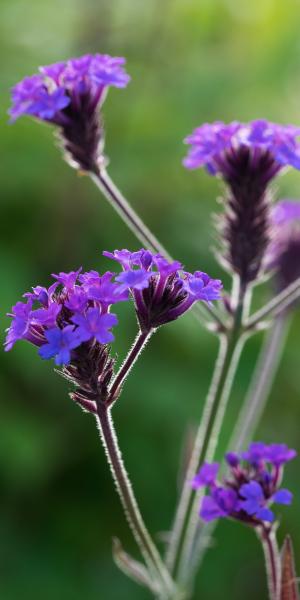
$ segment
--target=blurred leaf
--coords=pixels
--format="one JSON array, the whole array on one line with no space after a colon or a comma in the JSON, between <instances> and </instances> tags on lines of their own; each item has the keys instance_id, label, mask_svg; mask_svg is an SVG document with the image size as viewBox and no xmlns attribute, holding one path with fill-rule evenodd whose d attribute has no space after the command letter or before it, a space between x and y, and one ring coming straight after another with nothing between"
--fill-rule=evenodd
<instances>
[{"instance_id":1,"label":"blurred leaf","mask_svg":"<svg viewBox=\"0 0 300 600\"><path fill-rule=\"evenodd\" d=\"M116 564L126 575L142 586L146 587L154 593L157 593L159 587L156 585L146 567L141 563L132 558L129 554L124 551L120 541L118 538L113 538L113 557Z\"/></svg>"}]
</instances>

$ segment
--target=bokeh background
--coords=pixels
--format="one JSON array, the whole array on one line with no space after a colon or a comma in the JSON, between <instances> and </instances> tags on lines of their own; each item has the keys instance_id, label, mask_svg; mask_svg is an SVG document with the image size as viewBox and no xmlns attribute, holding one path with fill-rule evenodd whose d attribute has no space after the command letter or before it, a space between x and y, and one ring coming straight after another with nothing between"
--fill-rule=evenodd
<instances>
[{"instance_id":1,"label":"bokeh background","mask_svg":"<svg viewBox=\"0 0 300 600\"><path fill-rule=\"evenodd\" d=\"M217 209L218 182L203 172L186 172L182 167L183 137L203 121L264 118L300 124L300 3L296 0L117 0L1 0L0 38L1 84L1 257L1 332L9 324L5 314L32 284L49 285L49 273L83 266L85 270L109 268L100 251L122 247L139 248L135 240L90 182L65 165L54 142L52 129L24 118L12 126L7 124L10 86L40 65L93 51L127 56L132 82L126 90L112 90L104 106L110 172L141 215L174 256L190 269L201 268L216 276L224 276L212 255L214 239L210 213ZM136 552L115 492L92 417L83 414L68 398L66 382L53 372L52 365L39 359L34 348L20 342L9 355L1 353L0 479L1 483L0 540L0 597L4 600L97 600L147 600L149 594L126 579L111 562L111 535L118 536L127 550ZM152 532L166 531L171 523L180 475L179 464L185 432L198 421L216 355L216 340L189 317L164 328L154 337L128 381L121 401L114 412L125 459L146 519ZM206 600L267 598L261 551L253 533L233 523L223 523L217 528L213 548L207 553L194 596ZM274 388L256 439L284 442L300 450L299 316L295 315ZM282 511L281 541L286 532L292 533L300 572L300 499L299 460L287 467L286 484L296 494L293 506ZM233 392L225 437L236 418L261 340L259 334L247 347ZM135 335L135 321L130 307L122 308L115 349L121 360ZM278 181L276 195L300 198L300 173L289 173ZM263 299L270 293L270 286L259 293Z\"/></svg>"}]
</instances>

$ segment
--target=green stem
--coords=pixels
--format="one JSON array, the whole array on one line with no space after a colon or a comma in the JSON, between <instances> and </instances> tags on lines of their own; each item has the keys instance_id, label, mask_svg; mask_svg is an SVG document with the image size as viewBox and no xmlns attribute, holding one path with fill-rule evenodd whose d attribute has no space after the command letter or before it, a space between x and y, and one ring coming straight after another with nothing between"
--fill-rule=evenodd
<instances>
[{"instance_id":1,"label":"green stem","mask_svg":"<svg viewBox=\"0 0 300 600\"><path fill-rule=\"evenodd\" d=\"M213 457L216 447L233 380L237 367L239 359L246 337L242 335L242 324L244 313L244 305L246 290L238 285L232 295L232 300L235 305L234 312L234 319L231 330L226 334L220 335L220 348L209 393L203 410L203 414L196 438L185 482L175 518L173 530L170 541L167 558L167 564L173 573L177 574L179 583L185 586L188 582L189 576L189 566L198 523L198 509L199 497L191 487L191 481L204 461L209 461Z\"/></svg>"},{"instance_id":2,"label":"green stem","mask_svg":"<svg viewBox=\"0 0 300 600\"><path fill-rule=\"evenodd\" d=\"M236 452L241 452L252 439L262 415L275 377L282 354L286 337L288 333L290 321L289 317L286 313L275 321L265 337L245 401L241 409L228 446L228 450ZM198 567L209 545L209 541L214 530L217 525L217 520L207 525L200 527L198 532L193 561L193 566L194 572Z\"/></svg>"},{"instance_id":3,"label":"green stem","mask_svg":"<svg viewBox=\"0 0 300 600\"><path fill-rule=\"evenodd\" d=\"M251 440L254 434L263 413L281 358L289 328L290 320L286 313L275 321L270 329L266 334L249 388L248 392L239 414L228 448L235 452L241 452Z\"/></svg>"},{"instance_id":4,"label":"green stem","mask_svg":"<svg viewBox=\"0 0 300 600\"><path fill-rule=\"evenodd\" d=\"M127 520L131 528L132 532L151 574L158 582L162 591L161 598L166 599L172 597L174 586L172 580L150 535L145 525L136 500L129 478L125 469L113 424L110 411L104 404L98 403L97 414L99 429L110 467L120 498Z\"/></svg>"},{"instance_id":5,"label":"green stem","mask_svg":"<svg viewBox=\"0 0 300 600\"><path fill-rule=\"evenodd\" d=\"M104 168L98 169L95 166L95 171L89 174L92 180L124 222L134 234L144 247L148 249L152 252L162 254L168 260L172 262L172 257L167 251L134 210L118 188L111 179ZM208 312L213 321L222 332L226 327L225 323L214 307L210 307L207 303L196 303L193 310L199 320L203 323L203 312Z\"/></svg>"}]
</instances>

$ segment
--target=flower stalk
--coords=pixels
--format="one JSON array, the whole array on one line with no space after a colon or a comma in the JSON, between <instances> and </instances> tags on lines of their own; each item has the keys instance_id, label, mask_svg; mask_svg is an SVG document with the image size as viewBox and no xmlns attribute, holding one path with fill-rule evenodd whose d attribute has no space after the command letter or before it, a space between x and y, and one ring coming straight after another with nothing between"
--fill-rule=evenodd
<instances>
[{"instance_id":1,"label":"flower stalk","mask_svg":"<svg viewBox=\"0 0 300 600\"><path fill-rule=\"evenodd\" d=\"M115 402L119 395L122 387L128 375L144 348L147 343L154 332L154 330L149 330L151 331L145 332L139 331L133 344L124 361L115 377L112 382L111 386L109 390L109 394L107 402L107 405L110 406Z\"/></svg>"},{"instance_id":2,"label":"flower stalk","mask_svg":"<svg viewBox=\"0 0 300 600\"><path fill-rule=\"evenodd\" d=\"M199 497L191 487L191 481L204 461L211 460L215 452L224 414L239 360L246 338L242 333L242 327L244 311L244 303L246 295L246 289L235 284L232 296L235 304L235 312L231 331L220 336L219 354L217 359L210 389L205 404L202 417L195 441L190 462L176 514L167 555L167 564L172 573L176 574L180 583L186 585L190 584L190 576L191 554L194 546L196 533L198 525L198 511Z\"/></svg>"},{"instance_id":3,"label":"flower stalk","mask_svg":"<svg viewBox=\"0 0 300 600\"><path fill-rule=\"evenodd\" d=\"M125 469L113 424L110 409L103 403L97 402L97 419L100 433L110 467L126 517L138 546L145 561L152 575L159 583L160 595L159 597L163 600L170 598L174 588L172 580L146 527L139 509L129 478Z\"/></svg>"},{"instance_id":4,"label":"flower stalk","mask_svg":"<svg viewBox=\"0 0 300 600\"><path fill-rule=\"evenodd\" d=\"M261 309L259 310L250 317L245 325L246 329L252 329L262 324L263 320L270 317L275 317L279 315L290 307L300 296L300 278L298 278L286 287L283 291L278 294L268 303Z\"/></svg>"},{"instance_id":5,"label":"flower stalk","mask_svg":"<svg viewBox=\"0 0 300 600\"><path fill-rule=\"evenodd\" d=\"M269 600L279 600L281 581L281 564L279 551L275 532L273 528L263 527L258 530L258 536L261 542L264 553L267 577L269 596Z\"/></svg>"},{"instance_id":6,"label":"flower stalk","mask_svg":"<svg viewBox=\"0 0 300 600\"><path fill-rule=\"evenodd\" d=\"M140 242L149 250L154 253L159 253L170 262L174 261L172 257L135 211L116 185L112 180L103 166L100 167L96 166L89 173L92 180L124 222L129 228ZM203 324L204 318L203 313L207 312L212 320L213 329L220 332L226 330L226 323L215 307L205 304L193 306L193 310L196 315L198 320Z\"/></svg>"}]
</instances>

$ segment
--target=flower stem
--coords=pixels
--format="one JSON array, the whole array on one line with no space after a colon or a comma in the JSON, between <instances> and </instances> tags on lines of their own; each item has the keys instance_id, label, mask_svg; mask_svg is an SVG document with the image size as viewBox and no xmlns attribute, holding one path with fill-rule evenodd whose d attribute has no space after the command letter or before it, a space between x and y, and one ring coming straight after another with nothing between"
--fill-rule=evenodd
<instances>
[{"instance_id":1,"label":"flower stem","mask_svg":"<svg viewBox=\"0 0 300 600\"><path fill-rule=\"evenodd\" d=\"M269 593L269 600L279 600L280 587L281 581L281 567L280 556L275 533L272 529L263 528L262 530L257 533L262 545L264 553Z\"/></svg>"},{"instance_id":2,"label":"flower stem","mask_svg":"<svg viewBox=\"0 0 300 600\"><path fill-rule=\"evenodd\" d=\"M286 314L277 319L273 326L266 335L255 369L245 401L241 409L231 437L231 440L228 445L228 449L238 453L242 451L252 439L265 407L272 384L281 358L285 340L288 333L290 320ZM214 521L208 525L200 526L197 535L197 539L194 551L193 564L193 570L197 569L209 545L209 541L214 530L218 522Z\"/></svg>"},{"instance_id":3,"label":"flower stem","mask_svg":"<svg viewBox=\"0 0 300 600\"><path fill-rule=\"evenodd\" d=\"M236 301L234 319L231 330L226 334L220 334L220 348L210 388L203 411L203 415L197 433L191 458L176 515L168 549L166 563L171 571L178 576L178 580L185 585L189 583L189 566L197 529L198 519L198 507L199 499L198 495L191 487L191 481L204 461L210 461L215 452L224 414L230 393L233 380L238 364L239 359L246 337L242 333L242 325L246 290L240 286L237 290L235 285L234 300Z\"/></svg>"},{"instance_id":4,"label":"flower stem","mask_svg":"<svg viewBox=\"0 0 300 600\"><path fill-rule=\"evenodd\" d=\"M284 311L300 297L300 278L298 278L270 301L266 306L259 310L250 317L245 325L246 329L251 329L258 325L262 320L271 316L276 316L280 315Z\"/></svg>"},{"instance_id":5,"label":"flower stem","mask_svg":"<svg viewBox=\"0 0 300 600\"><path fill-rule=\"evenodd\" d=\"M173 260L171 256L134 210L118 188L111 179L106 170L102 166L100 170L96 166L94 172L90 172L90 176L97 187L103 194L125 223L143 245L153 253L160 253L169 261ZM227 327L222 318L217 312L215 308L210 306L206 303L195 303L194 311L198 318L203 324L203 311L208 312L210 316L221 332Z\"/></svg>"},{"instance_id":6,"label":"flower stem","mask_svg":"<svg viewBox=\"0 0 300 600\"><path fill-rule=\"evenodd\" d=\"M129 373L151 336L154 332L154 330L150 330L149 332L145 332L139 331L133 344L124 361L114 379L109 390L109 393L107 403L108 406L112 405L119 395L122 386L125 380Z\"/></svg>"},{"instance_id":7,"label":"flower stem","mask_svg":"<svg viewBox=\"0 0 300 600\"><path fill-rule=\"evenodd\" d=\"M170 597L174 588L172 580L148 531L145 525L136 500L134 494L129 478L125 469L112 420L110 410L104 403L98 403L97 410L97 419L102 440L111 470L125 513L128 522L130 526L136 541L152 576L159 580L162 600Z\"/></svg>"},{"instance_id":8,"label":"flower stem","mask_svg":"<svg viewBox=\"0 0 300 600\"><path fill-rule=\"evenodd\" d=\"M169 260L172 259L164 247L160 243L137 214L123 195L113 182L104 168L100 168L97 172L90 174L93 181L129 228L144 246L154 253L159 253Z\"/></svg>"},{"instance_id":9,"label":"flower stem","mask_svg":"<svg viewBox=\"0 0 300 600\"><path fill-rule=\"evenodd\" d=\"M285 313L275 321L272 327L267 333L265 337L245 401L240 411L228 448L236 452L241 452L251 440L263 413L279 364L282 354L286 337L288 333L290 321Z\"/></svg>"}]
</instances>

